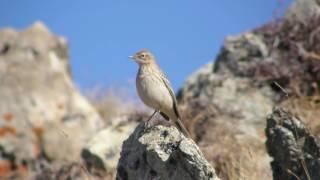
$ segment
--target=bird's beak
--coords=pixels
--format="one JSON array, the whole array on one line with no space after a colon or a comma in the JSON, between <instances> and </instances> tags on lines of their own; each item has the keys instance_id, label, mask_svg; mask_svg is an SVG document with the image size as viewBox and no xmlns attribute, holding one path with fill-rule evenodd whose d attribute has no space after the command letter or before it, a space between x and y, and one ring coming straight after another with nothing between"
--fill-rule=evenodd
<instances>
[{"instance_id":1,"label":"bird's beak","mask_svg":"<svg viewBox=\"0 0 320 180\"><path fill-rule=\"evenodd\" d=\"M134 59L134 56L127 56L131 59Z\"/></svg>"}]
</instances>

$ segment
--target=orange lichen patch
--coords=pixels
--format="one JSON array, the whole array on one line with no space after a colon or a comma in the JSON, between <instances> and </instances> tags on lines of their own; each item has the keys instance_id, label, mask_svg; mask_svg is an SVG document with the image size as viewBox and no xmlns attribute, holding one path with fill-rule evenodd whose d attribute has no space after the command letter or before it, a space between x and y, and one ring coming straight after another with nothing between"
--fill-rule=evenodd
<instances>
[{"instance_id":1,"label":"orange lichen patch","mask_svg":"<svg viewBox=\"0 0 320 180\"><path fill-rule=\"evenodd\" d=\"M37 127L33 127L33 131L39 139L40 138L41 138L43 134L45 129L41 126L35 126Z\"/></svg>"},{"instance_id":2,"label":"orange lichen patch","mask_svg":"<svg viewBox=\"0 0 320 180\"><path fill-rule=\"evenodd\" d=\"M16 129L14 127L8 126L2 126L4 127L0 127L0 137L2 137L8 134L14 135L15 137L16 133Z\"/></svg>"},{"instance_id":3,"label":"orange lichen patch","mask_svg":"<svg viewBox=\"0 0 320 180\"><path fill-rule=\"evenodd\" d=\"M7 160L1 160L0 163L0 177L4 177L9 175L11 172L11 162Z\"/></svg>"},{"instance_id":4,"label":"orange lichen patch","mask_svg":"<svg viewBox=\"0 0 320 180\"><path fill-rule=\"evenodd\" d=\"M8 112L8 113L3 114L3 119L8 122L12 121L14 117L14 115L13 114Z\"/></svg>"}]
</instances>

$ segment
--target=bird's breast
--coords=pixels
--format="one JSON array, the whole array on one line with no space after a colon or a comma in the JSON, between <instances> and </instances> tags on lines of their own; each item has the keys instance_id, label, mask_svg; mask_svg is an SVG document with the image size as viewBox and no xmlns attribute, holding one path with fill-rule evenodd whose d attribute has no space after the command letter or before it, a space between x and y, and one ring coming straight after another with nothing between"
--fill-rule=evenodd
<instances>
[{"instance_id":1,"label":"bird's breast","mask_svg":"<svg viewBox=\"0 0 320 180\"><path fill-rule=\"evenodd\" d=\"M170 108L171 105L172 107L173 101L169 92L162 80L161 77L151 73L143 72L145 73L138 73L137 77L136 82L137 91L142 101L148 106L154 109L159 110L163 109L164 108Z\"/></svg>"}]
</instances>

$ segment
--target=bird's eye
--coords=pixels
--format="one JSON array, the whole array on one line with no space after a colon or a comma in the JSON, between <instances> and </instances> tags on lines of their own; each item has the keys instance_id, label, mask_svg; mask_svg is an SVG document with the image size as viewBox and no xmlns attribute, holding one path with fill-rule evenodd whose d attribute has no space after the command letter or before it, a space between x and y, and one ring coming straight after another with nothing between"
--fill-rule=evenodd
<instances>
[{"instance_id":1,"label":"bird's eye","mask_svg":"<svg viewBox=\"0 0 320 180\"><path fill-rule=\"evenodd\" d=\"M141 58L145 58L145 54L141 54L141 56L140 54Z\"/></svg>"}]
</instances>

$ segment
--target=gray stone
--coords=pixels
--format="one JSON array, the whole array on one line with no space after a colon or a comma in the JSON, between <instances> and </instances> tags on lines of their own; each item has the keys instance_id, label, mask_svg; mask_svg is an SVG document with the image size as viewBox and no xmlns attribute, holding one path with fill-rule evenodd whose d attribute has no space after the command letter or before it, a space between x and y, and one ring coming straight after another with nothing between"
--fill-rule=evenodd
<instances>
[{"instance_id":1,"label":"gray stone","mask_svg":"<svg viewBox=\"0 0 320 180\"><path fill-rule=\"evenodd\" d=\"M273 91L267 86L259 88L254 86L253 82L249 78L231 77L228 75L222 75L212 72L210 73L197 73L191 76L179 92L179 100L183 102L188 102L194 99L198 99L203 102L213 106L221 114L216 119L223 118L225 122L227 117L230 123L237 124L236 128L244 134L259 137L259 133L255 130L259 129L261 130L265 125L264 119L266 114L270 113L274 104L272 97Z\"/></svg>"},{"instance_id":2,"label":"gray stone","mask_svg":"<svg viewBox=\"0 0 320 180\"><path fill-rule=\"evenodd\" d=\"M221 51L218 56L214 67L214 71L218 73L231 74L237 76L251 76L250 68L258 63L262 61L267 57L269 52L267 47L263 40L263 38L255 34L251 33L245 33L238 36L230 36L226 38L225 42Z\"/></svg>"},{"instance_id":3,"label":"gray stone","mask_svg":"<svg viewBox=\"0 0 320 180\"><path fill-rule=\"evenodd\" d=\"M206 160L197 146L192 140L185 137L174 127L167 127L159 125L146 130L143 123L141 123L124 143L122 149L117 171L117 180L141 180L145 179L182 180L180 179L189 180L219 179L216 175L214 170Z\"/></svg>"},{"instance_id":4,"label":"gray stone","mask_svg":"<svg viewBox=\"0 0 320 180\"><path fill-rule=\"evenodd\" d=\"M299 179L303 180L316 179L320 179L320 141L310 133L307 127L301 120L280 108L274 108L273 113L268 116L266 129L265 129L267 137L266 145L268 152L273 159L271 165L273 172L273 178L276 180L280 180L284 179L289 180L294 180Z\"/></svg>"}]
</instances>

